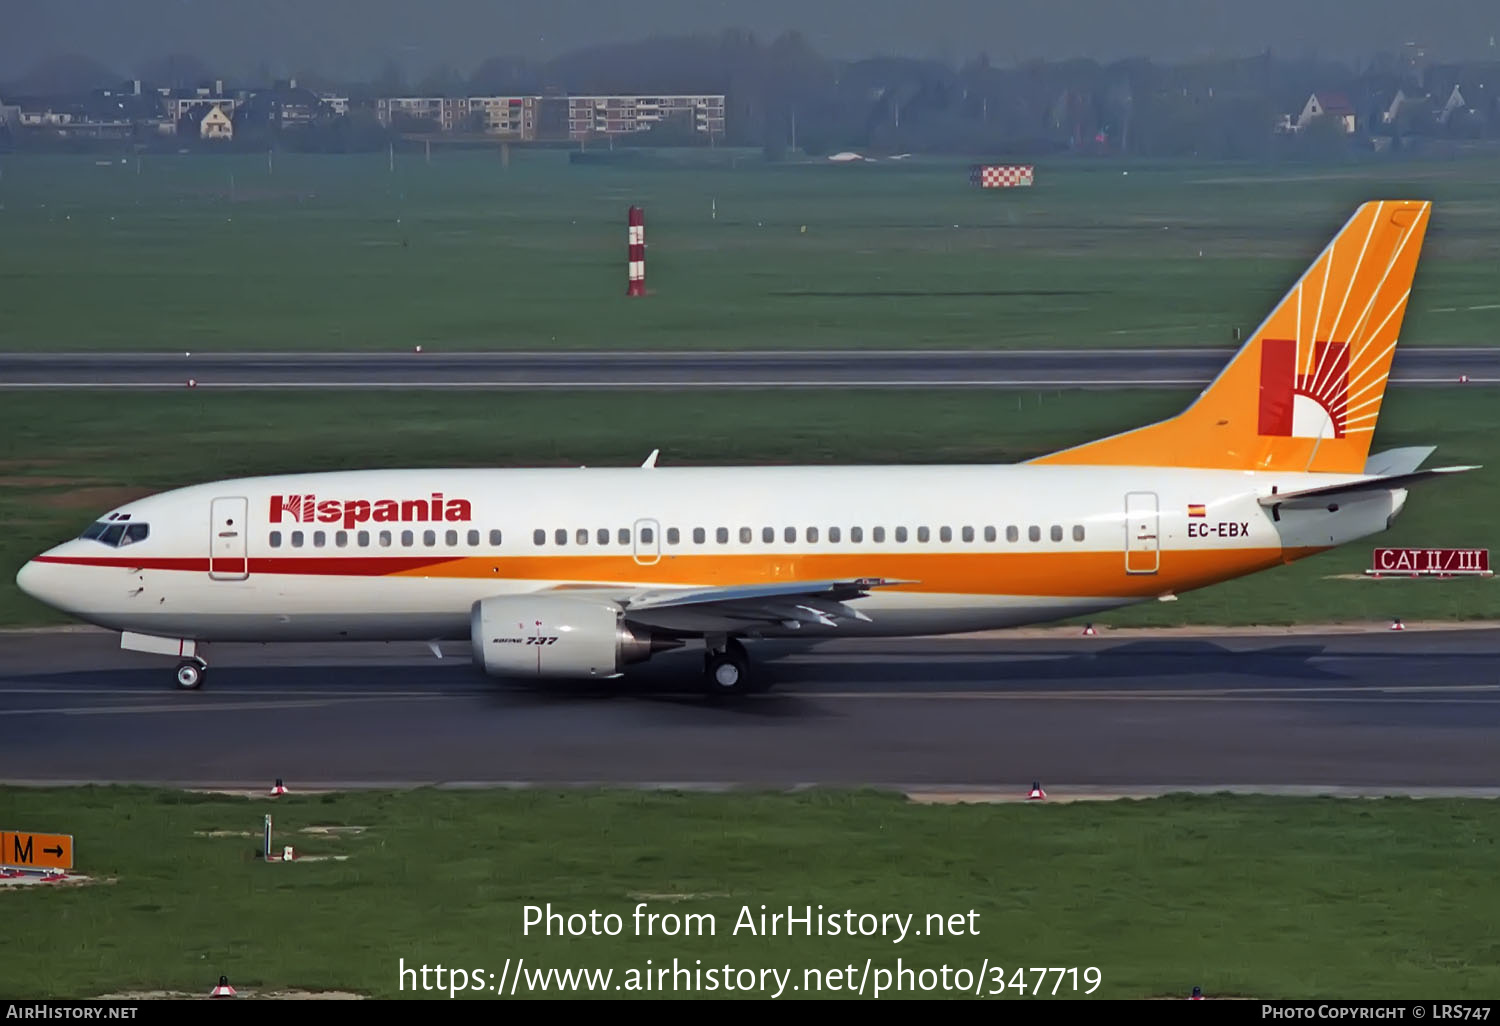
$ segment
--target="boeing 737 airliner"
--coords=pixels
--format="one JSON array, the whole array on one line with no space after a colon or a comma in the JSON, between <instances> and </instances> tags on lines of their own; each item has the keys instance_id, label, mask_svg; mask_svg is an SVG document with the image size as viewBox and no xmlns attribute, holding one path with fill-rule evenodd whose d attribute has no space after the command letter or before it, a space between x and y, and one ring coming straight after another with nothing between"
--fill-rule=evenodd
<instances>
[{"instance_id":1,"label":"boeing 737 airliner","mask_svg":"<svg viewBox=\"0 0 1500 1026\"><path fill-rule=\"evenodd\" d=\"M1388 528L1414 482L1473 467L1418 470L1432 447L1369 452L1431 207L1423 200L1364 203L1210 385L1175 418L1014 465L662 469L654 464L618 469L372 470L234 479L188 487L127 503L23 567L16 580L25 593L81 619L121 632L122 648L175 656L177 686L198 689L206 671L205 645L218 641L413 640L470 640L474 660L488 675L516 678L610 678L659 651L703 641L706 689L727 695L753 689L743 639L959 633L1049 621L1160 599L1293 561Z\"/></svg>"}]
</instances>

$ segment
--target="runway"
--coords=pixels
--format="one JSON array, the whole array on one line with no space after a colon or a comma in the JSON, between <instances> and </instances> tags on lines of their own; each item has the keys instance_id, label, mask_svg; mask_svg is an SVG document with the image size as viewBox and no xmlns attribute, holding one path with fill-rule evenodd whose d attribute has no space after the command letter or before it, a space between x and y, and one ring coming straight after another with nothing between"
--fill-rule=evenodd
<instances>
[{"instance_id":1,"label":"runway","mask_svg":"<svg viewBox=\"0 0 1500 1026\"><path fill-rule=\"evenodd\" d=\"M246 389L352 389L427 388L483 390L690 388L905 388L1125 388L1205 386L1221 371L1234 350L1226 348L967 351L595 352L440 352L303 353L0 353L0 389L179 389L185 387ZM1397 349L1390 380L1396 385L1452 385L1464 377L1476 384L1500 382L1500 347L1407 347Z\"/></svg>"},{"instance_id":2,"label":"runway","mask_svg":"<svg viewBox=\"0 0 1500 1026\"><path fill-rule=\"evenodd\" d=\"M751 644L753 664L774 683L771 692L718 703L695 694L700 654L672 652L635 669L626 681L543 687L491 681L471 667L466 646L450 646L440 663L421 645L224 645L210 649L207 680L199 693L173 690L170 660L118 650L116 636L105 633L0 633L0 780L8 782L128 782L263 789L279 776L294 790L356 786L610 783L701 787L859 785L954 793L993 790L1020 795L1037 779L1054 799L1085 792L1148 793L1178 789L1497 789L1496 739L1500 724L1500 629L1386 632L1372 630L1314 635L1166 637L1110 632L1096 636L835 641L814 645Z\"/></svg>"}]
</instances>

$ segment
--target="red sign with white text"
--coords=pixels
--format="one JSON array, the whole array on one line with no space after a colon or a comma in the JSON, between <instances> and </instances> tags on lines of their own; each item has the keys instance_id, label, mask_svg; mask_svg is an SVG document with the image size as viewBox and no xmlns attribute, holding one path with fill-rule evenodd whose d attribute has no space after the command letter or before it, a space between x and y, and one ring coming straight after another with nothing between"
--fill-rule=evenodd
<instances>
[{"instance_id":1,"label":"red sign with white text","mask_svg":"<svg viewBox=\"0 0 1500 1026\"><path fill-rule=\"evenodd\" d=\"M1488 573L1489 569L1488 549L1378 548L1374 550L1373 572L1444 574L1467 573Z\"/></svg>"}]
</instances>

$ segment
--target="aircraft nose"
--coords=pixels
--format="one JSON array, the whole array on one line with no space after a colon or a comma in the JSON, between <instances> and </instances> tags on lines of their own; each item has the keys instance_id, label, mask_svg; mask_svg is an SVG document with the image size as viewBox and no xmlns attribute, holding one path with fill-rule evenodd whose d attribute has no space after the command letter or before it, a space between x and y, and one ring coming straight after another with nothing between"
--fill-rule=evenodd
<instances>
[{"instance_id":1,"label":"aircraft nose","mask_svg":"<svg viewBox=\"0 0 1500 1026\"><path fill-rule=\"evenodd\" d=\"M29 561L21 567L16 576L16 583L20 590L29 596L48 605L56 606L57 592L54 580L56 568L34 561Z\"/></svg>"}]
</instances>

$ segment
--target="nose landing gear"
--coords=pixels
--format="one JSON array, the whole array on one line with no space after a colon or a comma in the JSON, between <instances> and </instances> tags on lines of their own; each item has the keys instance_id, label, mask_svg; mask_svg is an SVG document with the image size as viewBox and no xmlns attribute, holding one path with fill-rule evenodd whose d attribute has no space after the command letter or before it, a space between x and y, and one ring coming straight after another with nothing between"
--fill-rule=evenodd
<instances>
[{"instance_id":1,"label":"nose landing gear","mask_svg":"<svg viewBox=\"0 0 1500 1026\"><path fill-rule=\"evenodd\" d=\"M206 670L206 662L199 658L182 660L178 665L175 672L176 687L180 690L196 690L201 687Z\"/></svg>"}]
</instances>

